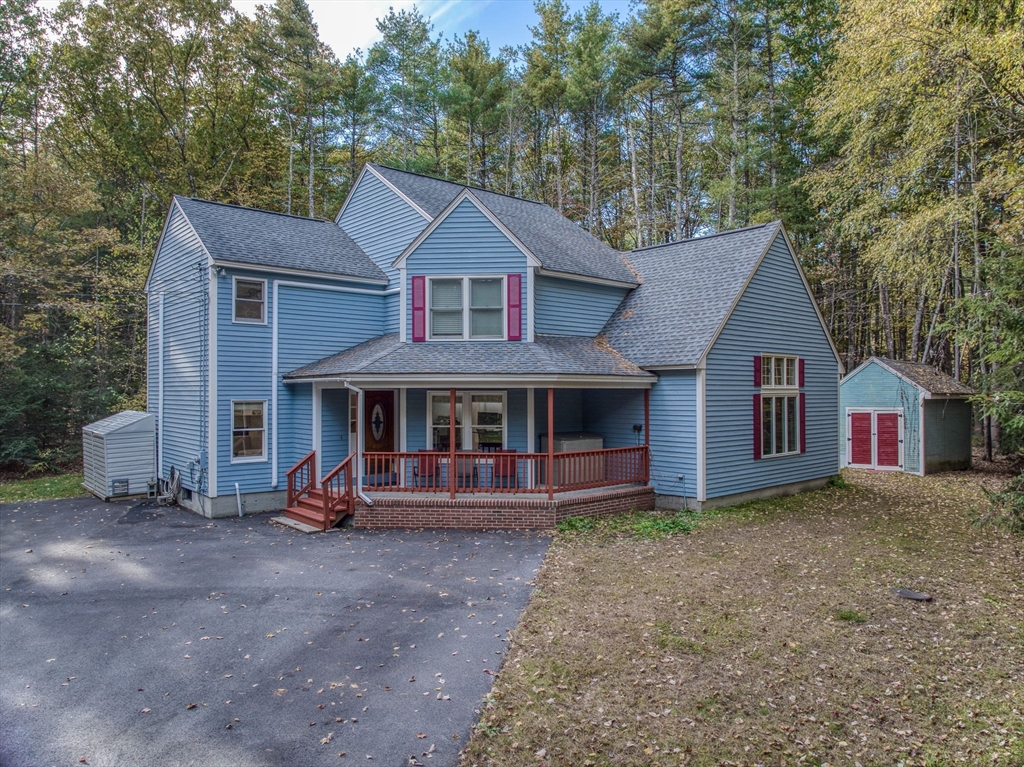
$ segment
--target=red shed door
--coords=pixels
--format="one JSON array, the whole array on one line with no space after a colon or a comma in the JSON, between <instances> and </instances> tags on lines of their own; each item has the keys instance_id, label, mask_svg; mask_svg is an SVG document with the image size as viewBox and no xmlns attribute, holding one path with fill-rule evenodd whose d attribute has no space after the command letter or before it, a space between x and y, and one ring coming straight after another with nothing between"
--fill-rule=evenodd
<instances>
[{"instance_id":1,"label":"red shed door","mask_svg":"<svg viewBox=\"0 0 1024 767\"><path fill-rule=\"evenodd\" d=\"M865 466L873 466L872 436L872 412L856 412L850 414L850 436L851 440L850 463L854 465Z\"/></svg>"},{"instance_id":2,"label":"red shed door","mask_svg":"<svg viewBox=\"0 0 1024 767\"><path fill-rule=\"evenodd\" d=\"M876 413L876 466L880 468L898 468L900 464L899 457L899 415L895 413Z\"/></svg>"}]
</instances>

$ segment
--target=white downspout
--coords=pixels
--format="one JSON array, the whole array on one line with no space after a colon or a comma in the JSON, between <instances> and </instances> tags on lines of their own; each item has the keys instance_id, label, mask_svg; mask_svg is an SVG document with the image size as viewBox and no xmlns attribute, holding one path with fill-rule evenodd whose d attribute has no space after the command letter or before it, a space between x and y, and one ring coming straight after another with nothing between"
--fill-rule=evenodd
<instances>
[{"instance_id":1,"label":"white downspout","mask_svg":"<svg viewBox=\"0 0 1024 767\"><path fill-rule=\"evenodd\" d=\"M164 412L164 357L165 353L164 332L164 309L165 293L160 292L158 303L158 392L157 417L158 421L157 444L157 475L158 485L162 476L163 456Z\"/></svg>"},{"instance_id":2,"label":"white downspout","mask_svg":"<svg viewBox=\"0 0 1024 767\"><path fill-rule=\"evenodd\" d=\"M357 422L356 469L355 474L357 495L367 506L373 506L373 501L362 491L362 460L365 440L363 420L365 393L362 389L353 385L346 379L343 384L348 389L357 393Z\"/></svg>"},{"instance_id":3,"label":"white downspout","mask_svg":"<svg viewBox=\"0 0 1024 767\"><path fill-rule=\"evenodd\" d=\"M271 483L272 488L278 488L278 421L277 417L278 403L278 297L279 280L274 280L272 290L272 301L271 308L272 314L271 389L271 468L272 472Z\"/></svg>"}]
</instances>

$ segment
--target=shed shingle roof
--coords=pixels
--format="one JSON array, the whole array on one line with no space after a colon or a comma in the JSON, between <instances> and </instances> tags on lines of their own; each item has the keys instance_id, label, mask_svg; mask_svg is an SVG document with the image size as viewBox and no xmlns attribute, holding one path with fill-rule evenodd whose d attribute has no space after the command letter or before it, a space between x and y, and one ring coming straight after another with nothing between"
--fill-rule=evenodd
<instances>
[{"instance_id":1,"label":"shed shingle roof","mask_svg":"<svg viewBox=\"0 0 1024 767\"><path fill-rule=\"evenodd\" d=\"M634 379L655 378L612 349L600 338L538 336L534 343L500 341L463 343L441 342L402 343L397 334L389 334L365 342L340 353L309 364L287 374L286 379L359 375L484 375L539 376L563 375L614 376Z\"/></svg>"},{"instance_id":2,"label":"shed shingle roof","mask_svg":"<svg viewBox=\"0 0 1024 767\"><path fill-rule=\"evenodd\" d=\"M625 262L621 254L545 204L499 194L478 188L465 186L383 166L373 165L374 169L434 219L465 189L512 233L540 262L545 270L632 284L636 284L636 278Z\"/></svg>"},{"instance_id":3,"label":"shed shingle roof","mask_svg":"<svg viewBox=\"0 0 1024 767\"><path fill-rule=\"evenodd\" d=\"M294 269L387 282L387 277L350 236L334 223L245 207L175 196L176 201L213 259L262 266Z\"/></svg>"},{"instance_id":4,"label":"shed shingle roof","mask_svg":"<svg viewBox=\"0 0 1024 767\"><path fill-rule=\"evenodd\" d=\"M974 389L956 380L951 376L929 365L906 361L893 360L888 358L873 357L869 359L875 361L897 373L932 395L949 396L966 396L974 394Z\"/></svg>"},{"instance_id":5,"label":"shed shingle roof","mask_svg":"<svg viewBox=\"0 0 1024 767\"><path fill-rule=\"evenodd\" d=\"M642 367L695 365L701 358L763 253L781 229L781 223L775 222L635 251L627 255L629 262L640 276L641 285L630 293L609 320L602 332L609 343L629 359Z\"/></svg>"}]
</instances>

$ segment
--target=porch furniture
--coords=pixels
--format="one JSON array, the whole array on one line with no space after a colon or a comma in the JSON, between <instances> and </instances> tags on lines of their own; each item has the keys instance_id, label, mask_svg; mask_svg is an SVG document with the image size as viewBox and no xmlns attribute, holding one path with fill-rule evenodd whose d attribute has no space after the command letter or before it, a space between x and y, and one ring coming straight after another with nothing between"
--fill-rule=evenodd
<instances>
[{"instance_id":1,"label":"porch furniture","mask_svg":"<svg viewBox=\"0 0 1024 767\"><path fill-rule=\"evenodd\" d=\"M493 488L518 488L519 484L519 460L515 449L498 449L492 461L491 479Z\"/></svg>"},{"instance_id":2,"label":"porch furniture","mask_svg":"<svg viewBox=\"0 0 1024 767\"><path fill-rule=\"evenodd\" d=\"M412 462L413 478L413 484L417 487L425 487L432 488L441 486L440 456L433 451L426 449L418 451L422 454L415 457Z\"/></svg>"}]
</instances>

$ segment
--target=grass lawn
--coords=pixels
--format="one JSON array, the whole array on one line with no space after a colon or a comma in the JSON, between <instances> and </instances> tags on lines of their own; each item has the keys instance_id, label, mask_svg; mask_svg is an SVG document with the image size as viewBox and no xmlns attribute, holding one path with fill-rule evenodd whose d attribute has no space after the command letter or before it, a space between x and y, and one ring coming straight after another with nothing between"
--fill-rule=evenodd
<instances>
[{"instance_id":1,"label":"grass lawn","mask_svg":"<svg viewBox=\"0 0 1024 767\"><path fill-rule=\"evenodd\" d=\"M985 504L977 483L998 484L999 479L972 472L931 477L853 472L845 475L853 486L745 505L702 522L692 534L655 539L628 534L621 523L559 534L539 575L537 588L464 756L463 765L932 765L1024 765L1024 544L999 528L972 526L970 517ZM933 603L909 601L892 593L900 587L929 592Z\"/></svg>"},{"instance_id":2,"label":"grass lawn","mask_svg":"<svg viewBox=\"0 0 1024 767\"><path fill-rule=\"evenodd\" d=\"M83 478L83 473L68 474L31 479L16 480L0 482L0 503L30 501L84 496L88 494L81 485Z\"/></svg>"}]
</instances>

